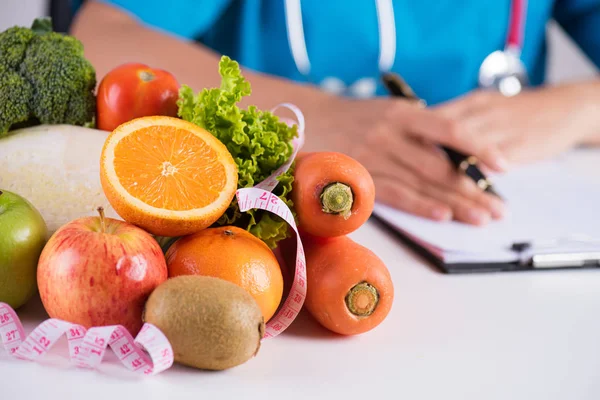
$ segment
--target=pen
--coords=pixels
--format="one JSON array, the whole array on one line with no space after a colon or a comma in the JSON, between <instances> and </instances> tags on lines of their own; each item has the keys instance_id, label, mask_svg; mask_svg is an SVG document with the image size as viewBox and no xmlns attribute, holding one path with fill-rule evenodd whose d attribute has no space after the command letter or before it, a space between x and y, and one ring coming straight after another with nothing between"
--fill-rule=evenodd
<instances>
[{"instance_id":1,"label":"pen","mask_svg":"<svg viewBox=\"0 0 600 400\"><path fill-rule=\"evenodd\" d=\"M491 182L481 171L477 165L478 161L476 157L466 155L445 146L440 146L446 154L452 164L460 171L464 173L470 178L483 190L498 197L500 197L494 189ZM402 97L417 102L422 106L426 106L425 102L417 96L407 83L398 75L393 73L384 73L382 79L385 86L392 96L397 97Z\"/></svg>"}]
</instances>

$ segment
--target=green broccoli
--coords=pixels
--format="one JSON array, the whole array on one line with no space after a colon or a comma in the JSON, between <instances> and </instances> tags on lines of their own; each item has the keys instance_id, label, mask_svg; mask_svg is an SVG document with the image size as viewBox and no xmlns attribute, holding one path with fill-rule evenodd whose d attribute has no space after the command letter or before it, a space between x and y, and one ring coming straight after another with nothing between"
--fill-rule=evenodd
<instances>
[{"instance_id":1,"label":"green broccoli","mask_svg":"<svg viewBox=\"0 0 600 400\"><path fill-rule=\"evenodd\" d=\"M12 129L35 124L56 124L89 125L94 121L96 102L94 92L96 84L96 73L90 62L84 57L83 46L78 40L70 36L52 32L50 20L46 18L36 20L31 29L22 27L12 27L0 34L0 137Z\"/></svg>"}]
</instances>

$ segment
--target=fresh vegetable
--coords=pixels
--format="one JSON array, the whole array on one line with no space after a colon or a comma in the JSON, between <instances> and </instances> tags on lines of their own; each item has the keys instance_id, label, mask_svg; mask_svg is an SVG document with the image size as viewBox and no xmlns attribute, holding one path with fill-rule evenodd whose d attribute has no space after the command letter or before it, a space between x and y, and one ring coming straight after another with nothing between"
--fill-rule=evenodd
<instances>
[{"instance_id":1,"label":"fresh vegetable","mask_svg":"<svg viewBox=\"0 0 600 400\"><path fill-rule=\"evenodd\" d=\"M45 309L51 317L65 320L82 325L87 328L94 326L124 325L134 337L142 326L142 314L145 302L154 289L167 279L167 268L164 256L157 242L148 233L137 227L120 220L105 218L103 209L98 209L100 216L80 218L61 227L50 239L41 253L37 273L40 296Z\"/></svg>"},{"instance_id":2,"label":"fresh vegetable","mask_svg":"<svg viewBox=\"0 0 600 400\"><path fill-rule=\"evenodd\" d=\"M302 230L313 235L323 237L334 237L348 234L356 230L367 221L373 211L375 196L375 188L371 175L359 162L344 154L332 152L305 153L297 159L291 196L295 206L299 225Z\"/></svg>"},{"instance_id":3,"label":"fresh vegetable","mask_svg":"<svg viewBox=\"0 0 600 400\"><path fill-rule=\"evenodd\" d=\"M181 276L169 279L158 287L150 296L145 306L144 321L152 324L159 328L171 344L176 362L199 369L222 370L234 367L247 361L258 353L265 328L261 312L257 304L247 292L235 284L218 278L201 276Z\"/></svg>"},{"instance_id":4,"label":"fresh vegetable","mask_svg":"<svg viewBox=\"0 0 600 400\"><path fill-rule=\"evenodd\" d=\"M100 163L100 180L105 193L112 206L123 219L145 229L154 235L167 236L180 236L195 233L210 226L220 218L231 202L237 189L237 170L233 158L224 145L207 131L196 125L177 118L161 116L149 116L135 119L119 126L108 136L102 151Z\"/></svg>"},{"instance_id":5,"label":"fresh vegetable","mask_svg":"<svg viewBox=\"0 0 600 400\"><path fill-rule=\"evenodd\" d=\"M223 279L236 284L250 293L260 307L266 322L273 316L281 301L283 290L283 278L279 264L271 249L262 241L243 229L231 226L224 226L204 230L195 234L181 238L170 247L166 255L169 277L184 275L195 275L210 276Z\"/></svg>"},{"instance_id":6,"label":"fresh vegetable","mask_svg":"<svg viewBox=\"0 0 600 400\"><path fill-rule=\"evenodd\" d=\"M9 135L0 139L0 188L17 193L31 202L40 212L47 224L50 234L71 221L84 216L96 215L96 207L103 206L108 217L118 218L103 192L100 182L100 174L99 161L102 147L109 133L103 131L70 125L42 125L14 131Z\"/></svg>"},{"instance_id":7,"label":"fresh vegetable","mask_svg":"<svg viewBox=\"0 0 600 400\"><path fill-rule=\"evenodd\" d=\"M293 150L291 141L297 134L297 126L290 127L269 111L262 111L253 106L243 110L236 105L243 97L251 94L250 83L242 76L238 63L225 56L220 60L219 69L222 79L220 88L205 89L195 96L191 88L185 85L180 89L179 106L179 116L206 129L226 145L237 165L239 177L238 187L250 187L262 181L289 159ZM217 225L234 225L248 230L273 248L279 240L286 238L288 234L287 225L285 221L269 212L254 210L242 214L235 199L226 212L218 221ZM278 178L280 183L273 192L292 208L293 204L289 197L293 179L292 169Z\"/></svg>"},{"instance_id":8,"label":"fresh vegetable","mask_svg":"<svg viewBox=\"0 0 600 400\"><path fill-rule=\"evenodd\" d=\"M47 240L47 227L38 210L24 198L8 191L0 190L0 302L8 303L13 308L21 307L32 297L37 290L36 279L36 273L39 256Z\"/></svg>"},{"instance_id":9,"label":"fresh vegetable","mask_svg":"<svg viewBox=\"0 0 600 400\"><path fill-rule=\"evenodd\" d=\"M178 109L177 104L179 85L175 77L167 71L151 68L146 65L137 63L128 63L111 70L100 82L97 95L97 125L99 129L111 131L123 123L139 117L158 115L176 117Z\"/></svg>"},{"instance_id":10,"label":"fresh vegetable","mask_svg":"<svg viewBox=\"0 0 600 400\"><path fill-rule=\"evenodd\" d=\"M334 332L344 335L354 335L364 333L378 326L387 316L392 306L394 290L389 271L383 263L373 252L344 236L333 238L320 238L303 235L303 242L306 254L307 284L306 308L321 325Z\"/></svg>"},{"instance_id":11,"label":"fresh vegetable","mask_svg":"<svg viewBox=\"0 0 600 400\"><path fill-rule=\"evenodd\" d=\"M31 28L15 27L10 28L0 34L0 138L10 130L37 124L56 124L87 125L93 122L96 105L94 91L96 84L95 70L88 60L84 57L83 46L76 38L51 31L50 19L37 19Z\"/></svg>"}]
</instances>

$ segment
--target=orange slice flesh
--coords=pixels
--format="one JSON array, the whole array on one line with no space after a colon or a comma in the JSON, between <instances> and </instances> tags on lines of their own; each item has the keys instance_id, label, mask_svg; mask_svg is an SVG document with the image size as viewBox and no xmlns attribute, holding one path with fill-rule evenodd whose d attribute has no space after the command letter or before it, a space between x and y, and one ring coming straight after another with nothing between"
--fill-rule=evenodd
<instances>
[{"instance_id":1,"label":"orange slice flesh","mask_svg":"<svg viewBox=\"0 0 600 400\"><path fill-rule=\"evenodd\" d=\"M108 137L103 148L101 162L101 182L107 198L117 213L125 220L139 226L156 235L165 236L180 236L197 232L213 224L225 211L231 202L237 188L237 171L235 163L225 146L207 131L193 124L176 118L155 116L139 118L128 122L116 128Z\"/></svg>"},{"instance_id":2,"label":"orange slice flesh","mask_svg":"<svg viewBox=\"0 0 600 400\"><path fill-rule=\"evenodd\" d=\"M114 167L121 184L134 197L154 207L165 209L180 211L204 207L215 201L219 196L227 181L224 167L215 151L201 138L186 130L169 126L153 126L135 131L122 139L115 147ZM150 161L154 171L147 171L144 167ZM164 196L155 196L161 192Z\"/></svg>"}]
</instances>

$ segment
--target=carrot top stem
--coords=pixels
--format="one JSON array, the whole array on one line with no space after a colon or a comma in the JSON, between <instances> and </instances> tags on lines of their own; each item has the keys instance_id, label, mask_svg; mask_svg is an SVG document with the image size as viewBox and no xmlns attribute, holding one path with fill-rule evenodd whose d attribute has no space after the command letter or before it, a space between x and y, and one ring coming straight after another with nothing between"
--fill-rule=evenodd
<instances>
[{"instance_id":1,"label":"carrot top stem","mask_svg":"<svg viewBox=\"0 0 600 400\"><path fill-rule=\"evenodd\" d=\"M333 214L339 214L346 220L350 217L353 204L353 196L351 188L347 185L342 183L336 182L325 187L320 196L323 212Z\"/></svg>"},{"instance_id":2,"label":"carrot top stem","mask_svg":"<svg viewBox=\"0 0 600 400\"><path fill-rule=\"evenodd\" d=\"M364 317L371 315L375 310L379 301L379 293L375 287L367 282L360 282L349 290L345 298L345 302L348 309L351 313L357 316Z\"/></svg>"}]
</instances>

